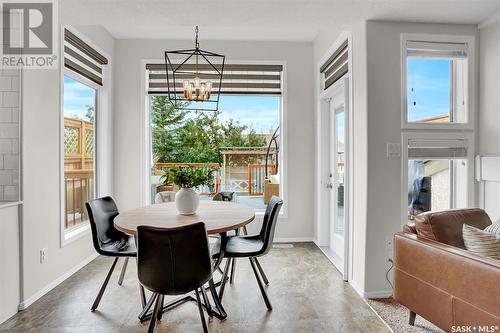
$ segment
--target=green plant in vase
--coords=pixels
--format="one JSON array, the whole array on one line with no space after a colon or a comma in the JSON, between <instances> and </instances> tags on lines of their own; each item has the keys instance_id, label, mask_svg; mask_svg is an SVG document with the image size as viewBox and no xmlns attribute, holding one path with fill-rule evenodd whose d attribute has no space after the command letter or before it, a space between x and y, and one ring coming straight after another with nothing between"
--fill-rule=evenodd
<instances>
[{"instance_id":1,"label":"green plant in vase","mask_svg":"<svg viewBox=\"0 0 500 333\"><path fill-rule=\"evenodd\" d=\"M165 173L160 179L160 180L164 185L173 183L181 189L176 193L175 200L177 209L181 215L190 215L195 213L199 205L199 196L195 189L201 186L213 186L213 169L206 167L199 168L188 166L177 166L167 169Z\"/></svg>"}]
</instances>

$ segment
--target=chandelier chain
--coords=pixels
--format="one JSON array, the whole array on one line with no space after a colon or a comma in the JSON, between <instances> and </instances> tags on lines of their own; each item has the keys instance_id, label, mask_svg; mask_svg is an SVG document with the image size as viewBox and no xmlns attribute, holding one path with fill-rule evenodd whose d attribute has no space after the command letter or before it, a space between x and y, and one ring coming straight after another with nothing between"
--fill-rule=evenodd
<instances>
[{"instance_id":1,"label":"chandelier chain","mask_svg":"<svg viewBox=\"0 0 500 333\"><path fill-rule=\"evenodd\" d=\"M195 31L195 48L198 49L199 47L198 36L199 28L200 27L196 26Z\"/></svg>"}]
</instances>

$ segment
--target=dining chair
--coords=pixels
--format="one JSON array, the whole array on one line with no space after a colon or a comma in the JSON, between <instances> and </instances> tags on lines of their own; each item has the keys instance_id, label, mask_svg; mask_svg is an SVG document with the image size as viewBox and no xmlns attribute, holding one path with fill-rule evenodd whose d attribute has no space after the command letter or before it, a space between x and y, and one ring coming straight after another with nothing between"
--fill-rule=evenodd
<instances>
[{"instance_id":1,"label":"dining chair","mask_svg":"<svg viewBox=\"0 0 500 333\"><path fill-rule=\"evenodd\" d=\"M199 293L200 291L208 310L210 307L204 284L212 278L212 266L206 230L203 221L193 224L172 228L161 228L146 226L138 226L137 231L138 257L138 277L140 282L144 287L152 292L155 299L155 304L148 331L150 333L154 331L157 320L161 320L164 299L164 295L182 295L194 291L204 332L208 332Z\"/></svg>"},{"instance_id":2,"label":"dining chair","mask_svg":"<svg viewBox=\"0 0 500 333\"><path fill-rule=\"evenodd\" d=\"M277 224L279 212L283 204L283 200L276 196L272 196L266 209L263 219L262 227L259 233L254 235L241 235L229 236L223 249L223 256L228 259L233 258L249 258L252 269L265 302L268 309L272 311L272 306L257 270L258 269L266 283L269 283L262 269L259 263L257 268L257 258L268 253L272 246L276 224ZM222 299L227 273L227 265L226 265L219 293L219 298ZM214 253L213 256L217 257L220 253ZM219 243L218 248L221 248Z\"/></svg>"},{"instance_id":3,"label":"dining chair","mask_svg":"<svg viewBox=\"0 0 500 333\"><path fill-rule=\"evenodd\" d=\"M111 197L107 196L86 202L86 207L90 222L93 244L96 251L102 256L115 258L94 302L90 311L94 311L98 306L119 258L125 258L119 279L117 284L122 285L128 263L129 258L135 258L137 255L136 247L133 238L118 230L114 227L113 220L119 213L116 205L114 201ZM141 288L141 295L143 306L145 303L145 296L143 288Z\"/></svg>"}]
</instances>

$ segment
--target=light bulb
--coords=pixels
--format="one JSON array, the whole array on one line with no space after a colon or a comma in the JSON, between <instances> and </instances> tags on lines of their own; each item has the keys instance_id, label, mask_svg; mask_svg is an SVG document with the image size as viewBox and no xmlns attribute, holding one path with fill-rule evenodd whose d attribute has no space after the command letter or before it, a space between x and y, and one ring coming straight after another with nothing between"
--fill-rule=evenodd
<instances>
[{"instance_id":1,"label":"light bulb","mask_svg":"<svg viewBox=\"0 0 500 333\"><path fill-rule=\"evenodd\" d=\"M183 86L184 96L186 99L189 99L190 91L190 84L188 80L184 80L183 82Z\"/></svg>"},{"instance_id":2,"label":"light bulb","mask_svg":"<svg viewBox=\"0 0 500 333\"><path fill-rule=\"evenodd\" d=\"M195 77L194 82L195 88L198 89L200 88L200 79L199 77Z\"/></svg>"},{"instance_id":3,"label":"light bulb","mask_svg":"<svg viewBox=\"0 0 500 333\"><path fill-rule=\"evenodd\" d=\"M212 86L212 82L210 81L208 81L204 84L206 84L206 100L209 100L211 95Z\"/></svg>"},{"instance_id":4,"label":"light bulb","mask_svg":"<svg viewBox=\"0 0 500 333\"><path fill-rule=\"evenodd\" d=\"M201 96L201 100L204 100L205 98L205 92L206 92L205 88L205 84L201 84L201 90L200 88Z\"/></svg>"}]
</instances>

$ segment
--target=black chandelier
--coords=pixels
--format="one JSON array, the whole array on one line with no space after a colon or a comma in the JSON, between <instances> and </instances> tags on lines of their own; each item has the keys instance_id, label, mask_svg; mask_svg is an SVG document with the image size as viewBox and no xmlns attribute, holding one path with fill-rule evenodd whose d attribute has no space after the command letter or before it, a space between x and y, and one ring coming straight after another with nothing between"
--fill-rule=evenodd
<instances>
[{"instance_id":1,"label":"black chandelier","mask_svg":"<svg viewBox=\"0 0 500 333\"><path fill-rule=\"evenodd\" d=\"M208 111L217 111L218 107L221 90L225 56L200 49L198 39L198 26L195 27L195 48L191 49L170 51L165 51L165 60L168 97L173 106L177 109Z\"/></svg>"}]
</instances>

